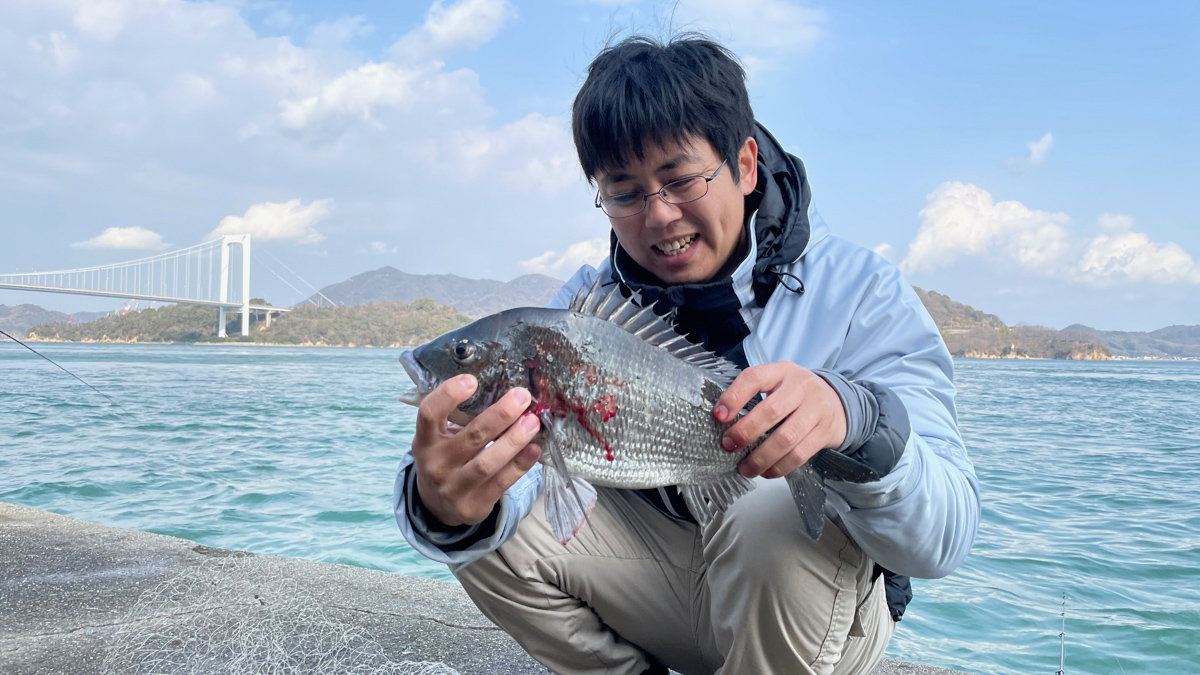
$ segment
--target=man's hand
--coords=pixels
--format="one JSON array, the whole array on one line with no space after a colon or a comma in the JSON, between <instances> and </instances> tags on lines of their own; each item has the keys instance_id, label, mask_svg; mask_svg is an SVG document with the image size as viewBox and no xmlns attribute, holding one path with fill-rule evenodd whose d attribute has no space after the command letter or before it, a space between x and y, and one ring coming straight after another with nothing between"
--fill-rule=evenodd
<instances>
[{"instance_id":1,"label":"man's hand","mask_svg":"<svg viewBox=\"0 0 1200 675\"><path fill-rule=\"evenodd\" d=\"M719 422L731 422L750 399L762 392L766 393L765 399L727 430L723 439L723 447L731 452L747 446L770 430L770 436L739 463L739 472L746 477L763 476L767 478L780 478L804 463L823 448L838 448L846 438L847 422L844 407L838 394L823 378L788 360L748 368L741 373L719 399L714 415Z\"/></svg>"},{"instance_id":2,"label":"man's hand","mask_svg":"<svg viewBox=\"0 0 1200 675\"><path fill-rule=\"evenodd\" d=\"M537 416L525 412L530 402L530 393L522 388L512 390L461 429L449 427L448 421L459 405L472 396L478 381L468 374L447 380L427 395L418 409L417 426L412 448L416 472L416 487L423 504L445 526L480 523L489 515L504 492L534 465L540 456L541 448L530 442L541 427Z\"/></svg>"}]
</instances>

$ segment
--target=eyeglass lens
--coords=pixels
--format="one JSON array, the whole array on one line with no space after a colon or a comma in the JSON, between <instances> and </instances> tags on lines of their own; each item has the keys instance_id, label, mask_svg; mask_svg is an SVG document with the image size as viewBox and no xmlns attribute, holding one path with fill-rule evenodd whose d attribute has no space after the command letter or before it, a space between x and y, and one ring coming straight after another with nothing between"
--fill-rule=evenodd
<instances>
[{"instance_id":1,"label":"eyeglass lens","mask_svg":"<svg viewBox=\"0 0 1200 675\"><path fill-rule=\"evenodd\" d=\"M641 212L647 207L648 199L658 195L668 203L679 204L697 200L705 196L708 190L708 182L704 176L690 176L665 184L660 191L648 195L643 193L629 193L602 198L599 203L606 214L613 217L627 217Z\"/></svg>"}]
</instances>

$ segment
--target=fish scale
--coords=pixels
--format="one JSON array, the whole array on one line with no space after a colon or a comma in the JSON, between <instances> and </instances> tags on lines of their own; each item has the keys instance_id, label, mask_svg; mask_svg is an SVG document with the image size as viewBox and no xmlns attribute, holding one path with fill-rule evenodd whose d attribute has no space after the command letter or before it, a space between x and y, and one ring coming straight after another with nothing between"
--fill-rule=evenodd
<instances>
[{"instance_id":1,"label":"fish scale","mask_svg":"<svg viewBox=\"0 0 1200 675\"><path fill-rule=\"evenodd\" d=\"M697 367L675 358L668 351L635 338L612 322L592 316L572 314L544 329L532 324L527 332L529 349L538 354L536 368L530 368L530 391L534 398L533 411L564 421L555 429L562 437L555 439L572 474L600 486L635 489L706 482L731 473L748 449L731 454L721 448L721 436L730 425L716 422L712 412L724 387Z\"/></svg>"},{"instance_id":2,"label":"fish scale","mask_svg":"<svg viewBox=\"0 0 1200 675\"><path fill-rule=\"evenodd\" d=\"M573 537L595 502L595 485L634 490L678 484L690 510L703 525L754 486L736 471L738 462L764 438L732 454L722 449L721 438L731 423L718 423L712 413L720 396L740 371L733 364L691 343L651 309L640 307L632 293L625 295L616 284L605 294L598 280L590 289L581 289L567 309L517 308L486 317L402 354L401 361L417 387L400 398L416 406L434 387L452 377L469 372L480 382L474 394L458 408L470 417L480 414L513 387L527 387L532 395L530 410L543 421L536 440L543 448L545 516L555 534L564 544ZM786 475L806 533L819 539L824 521L825 492L820 476L854 482L879 480L874 470L831 450L821 450L807 463Z\"/></svg>"}]
</instances>

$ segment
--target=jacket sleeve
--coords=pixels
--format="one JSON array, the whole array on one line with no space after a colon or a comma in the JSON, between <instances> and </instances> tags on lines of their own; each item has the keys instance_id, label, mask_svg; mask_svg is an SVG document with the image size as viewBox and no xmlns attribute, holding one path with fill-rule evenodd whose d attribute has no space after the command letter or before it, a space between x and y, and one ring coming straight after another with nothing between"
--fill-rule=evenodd
<instances>
[{"instance_id":1,"label":"jacket sleeve","mask_svg":"<svg viewBox=\"0 0 1200 675\"><path fill-rule=\"evenodd\" d=\"M426 521L426 513L415 497L413 459L410 448L402 458L394 485L393 500L393 513L402 535L415 550L431 560L448 564L453 568L464 566L498 548L514 534L520 522L531 510L536 499L542 488L542 466L537 464L504 493L492 516L478 525L446 531L429 525ZM566 308L578 289L593 282L599 272L589 266L584 266L558 292L545 307Z\"/></svg>"},{"instance_id":2,"label":"jacket sleeve","mask_svg":"<svg viewBox=\"0 0 1200 675\"><path fill-rule=\"evenodd\" d=\"M870 392L877 400L878 424L861 449L876 457L890 457L891 469L879 482L856 484L828 480L830 504L865 552L885 568L902 575L933 579L949 574L964 561L974 541L981 516L977 478L958 431L954 405L953 364L939 332L914 291L895 268L879 259L866 276L833 370ZM842 449L853 456L854 449Z\"/></svg>"}]
</instances>

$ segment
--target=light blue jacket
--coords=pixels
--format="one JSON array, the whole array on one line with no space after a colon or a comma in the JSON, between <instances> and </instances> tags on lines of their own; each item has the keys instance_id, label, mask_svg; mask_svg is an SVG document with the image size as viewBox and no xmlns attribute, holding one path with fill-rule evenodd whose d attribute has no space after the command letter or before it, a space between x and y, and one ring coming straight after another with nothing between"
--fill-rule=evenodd
<instances>
[{"instance_id":1,"label":"light blue jacket","mask_svg":"<svg viewBox=\"0 0 1200 675\"><path fill-rule=\"evenodd\" d=\"M964 561L973 543L981 514L977 479L956 426L952 361L935 325L915 293L896 268L876 253L833 235L814 209L808 208L811 232L804 254L785 271L803 280L807 292L798 294L777 289L764 308L743 309L753 332L742 343L750 365L788 360L807 368L832 370L853 381L868 381L887 387L903 401L912 428L903 453L895 467L880 482L856 484L827 481L827 514L839 521L871 559L895 573L920 578L937 578L949 574ZM497 548L513 534L542 489L541 465L535 466L503 495L494 532L463 550L447 552L438 547L452 542L429 530L410 506L412 453L403 456L395 486L393 507L402 534L417 551L433 560L456 566L467 564ZM609 275L607 259L598 270L584 265L547 306L565 308L579 287L589 286L599 274ZM751 294L752 252L732 275L737 294Z\"/></svg>"}]
</instances>

